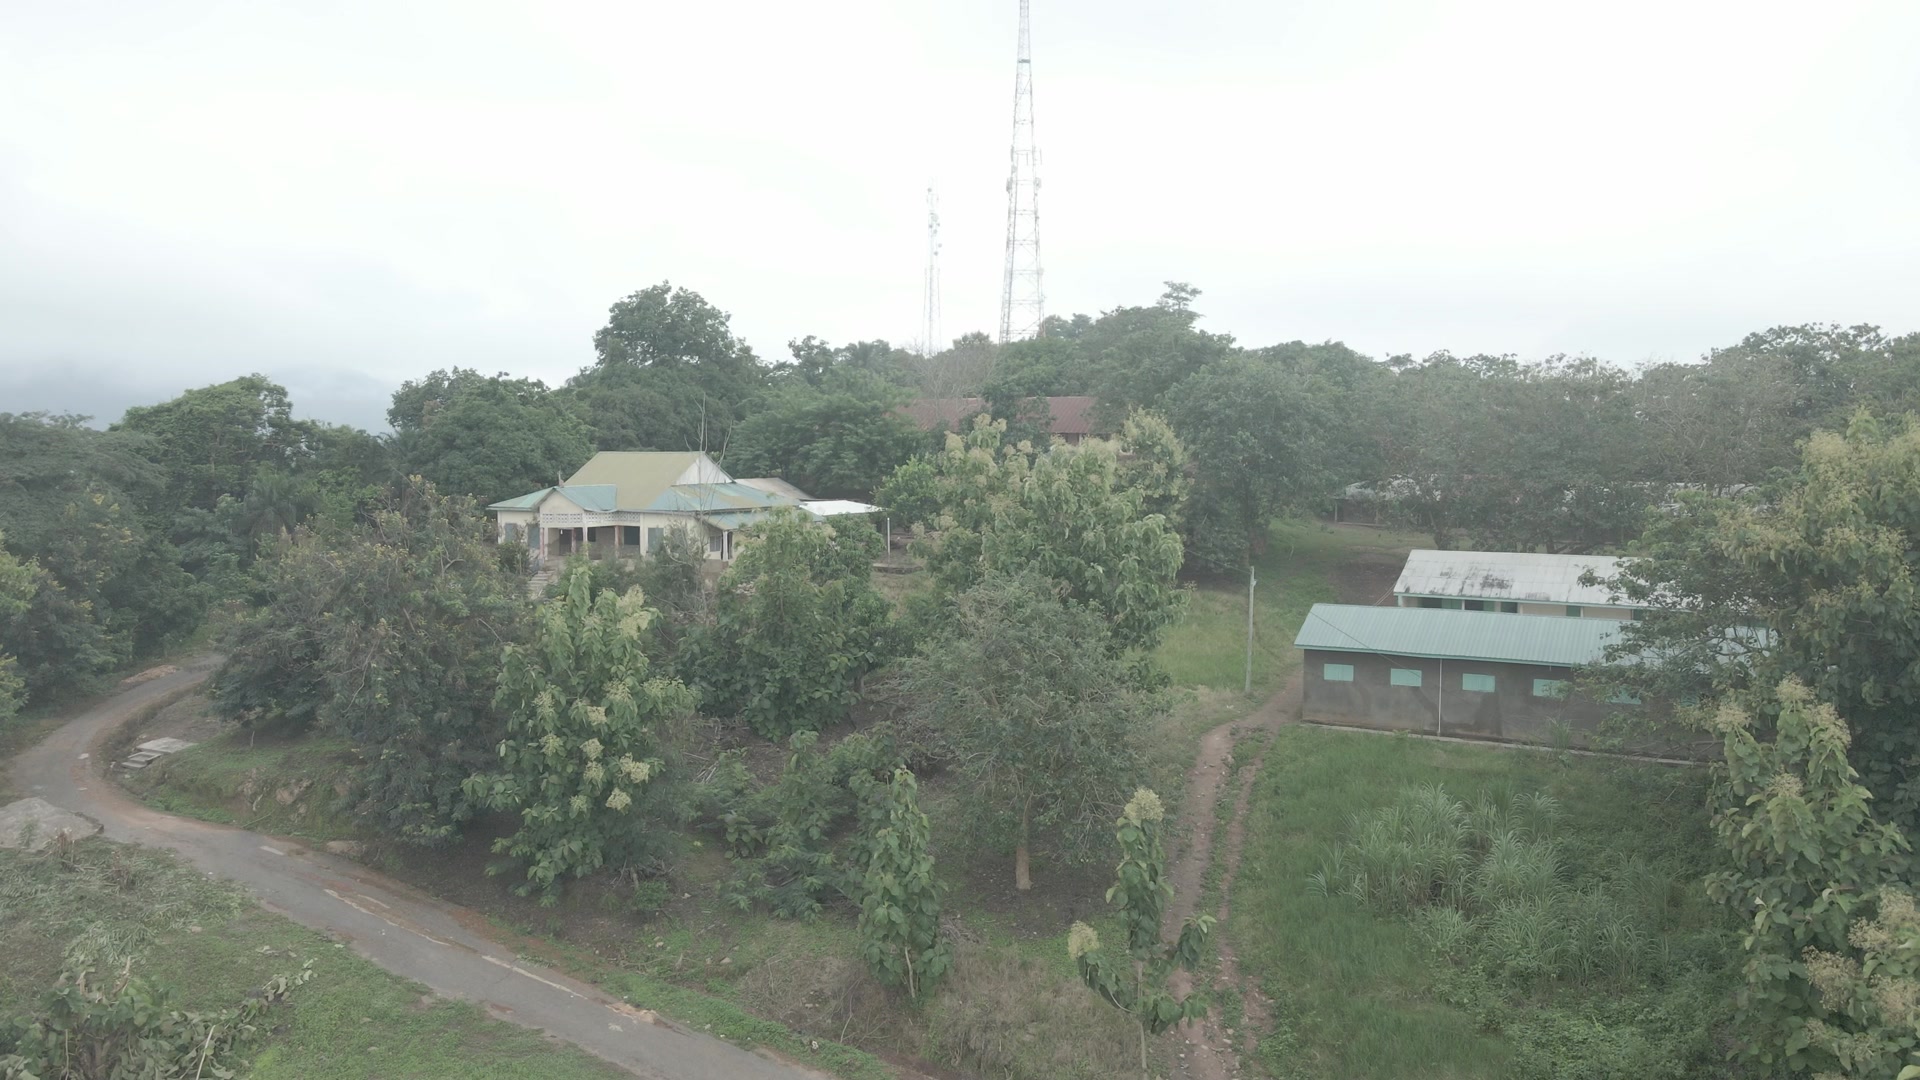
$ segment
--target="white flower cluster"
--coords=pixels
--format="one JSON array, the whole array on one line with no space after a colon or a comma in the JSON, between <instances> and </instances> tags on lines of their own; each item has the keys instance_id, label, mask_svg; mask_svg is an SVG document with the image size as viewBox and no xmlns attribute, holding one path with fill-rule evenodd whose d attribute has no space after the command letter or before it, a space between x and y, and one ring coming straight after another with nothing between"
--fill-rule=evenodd
<instances>
[{"instance_id":1,"label":"white flower cluster","mask_svg":"<svg viewBox=\"0 0 1920 1080\"><path fill-rule=\"evenodd\" d=\"M623 756L618 763L618 767L622 774L630 781L637 784L646 782L651 776L651 765L644 761L636 761L630 756Z\"/></svg>"},{"instance_id":2,"label":"white flower cluster","mask_svg":"<svg viewBox=\"0 0 1920 1080\"><path fill-rule=\"evenodd\" d=\"M601 755L603 747L597 737L586 741L581 747L582 751L589 761L597 760Z\"/></svg>"},{"instance_id":3,"label":"white flower cluster","mask_svg":"<svg viewBox=\"0 0 1920 1080\"><path fill-rule=\"evenodd\" d=\"M605 806L616 811L621 811L630 805L632 800L626 791L620 788L616 788L608 795Z\"/></svg>"}]
</instances>

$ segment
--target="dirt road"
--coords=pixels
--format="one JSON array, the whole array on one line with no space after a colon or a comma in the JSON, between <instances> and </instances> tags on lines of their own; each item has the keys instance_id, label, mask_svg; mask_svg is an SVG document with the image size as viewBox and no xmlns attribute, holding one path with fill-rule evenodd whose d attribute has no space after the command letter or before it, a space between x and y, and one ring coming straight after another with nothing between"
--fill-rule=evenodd
<instances>
[{"instance_id":1,"label":"dirt road","mask_svg":"<svg viewBox=\"0 0 1920 1080\"><path fill-rule=\"evenodd\" d=\"M485 920L472 912L432 899L361 866L281 839L161 813L136 802L104 776L95 756L102 740L144 706L206 679L213 662L203 661L140 684L75 718L10 765L14 781L22 790L99 821L110 839L172 849L207 872L244 884L266 906L302 924L333 935L382 968L424 984L442 996L478 1002L496 1017L552 1034L643 1077L674 1080L816 1080L822 1073L772 1060L682 1028L555 971L523 960L485 934Z\"/></svg>"},{"instance_id":2,"label":"dirt road","mask_svg":"<svg viewBox=\"0 0 1920 1080\"><path fill-rule=\"evenodd\" d=\"M1209 731L1201 740L1194 766L1188 771L1179 818L1186 838L1174 852L1168 877L1176 892L1163 918L1163 935L1171 939L1198 907L1209 869L1217 864L1221 872L1215 916L1218 963L1211 985L1238 990L1241 995L1244 1028L1253 1033L1265 1031L1269 1020L1268 1002L1258 987L1241 978L1230 938L1222 932L1231 914L1231 895L1244 847L1246 818L1254 784L1275 730L1298 717L1302 677L1297 671L1280 690L1247 716ZM1178 1060L1181 1075L1202 1080L1228 1080L1241 1075L1233 1030L1225 1028L1216 1009L1204 1020L1183 1026L1177 1035L1185 1042ZM1388 600L1400 563L1380 557L1364 557L1337 568L1332 576L1341 603L1378 604ZM1182 970L1169 979L1174 992L1183 997L1192 990L1192 978ZM1233 804L1222 830L1218 804L1232 783ZM1237 748L1257 750L1253 760L1240 759L1238 774L1228 776ZM1214 852L1215 831L1220 831L1221 852Z\"/></svg>"}]
</instances>

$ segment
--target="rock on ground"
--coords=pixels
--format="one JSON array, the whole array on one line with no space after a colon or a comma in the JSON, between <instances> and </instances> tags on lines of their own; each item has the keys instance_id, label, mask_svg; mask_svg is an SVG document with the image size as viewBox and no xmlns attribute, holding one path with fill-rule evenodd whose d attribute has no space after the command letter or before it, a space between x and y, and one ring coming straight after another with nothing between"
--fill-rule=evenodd
<instances>
[{"instance_id":1,"label":"rock on ground","mask_svg":"<svg viewBox=\"0 0 1920 1080\"><path fill-rule=\"evenodd\" d=\"M101 825L91 819L65 810L37 797L29 797L0 808L0 847L38 851L46 849L62 832L75 841L101 832Z\"/></svg>"}]
</instances>

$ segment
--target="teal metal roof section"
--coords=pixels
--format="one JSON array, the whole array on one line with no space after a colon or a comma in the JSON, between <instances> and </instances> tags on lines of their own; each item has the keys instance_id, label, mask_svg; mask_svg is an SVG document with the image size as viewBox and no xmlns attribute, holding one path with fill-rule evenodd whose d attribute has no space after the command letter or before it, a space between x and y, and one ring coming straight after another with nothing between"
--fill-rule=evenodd
<instances>
[{"instance_id":1,"label":"teal metal roof section","mask_svg":"<svg viewBox=\"0 0 1920 1080\"><path fill-rule=\"evenodd\" d=\"M613 512L616 508L616 486L611 484L597 484L595 485L567 485L556 489L565 497L577 504L585 511L600 512Z\"/></svg>"},{"instance_id":2,"label":"teal metal roof section","mask_svg":"<svg viewBox=\"0 0 1920 1080\"><path fill-rule=\"evenodd\" d=\"M558 492L586 511L599 512L611 512L615 510L616 488L610 484L594 485L573 485L543 488L519 497L488 505L488 510L534 510L551 493Z\"/></svg>"},{"instance_id":3,"label":"teal metal roof section","mask_svg":"<svg viewBox=\"0 0 1920 1080\"><path fill-rule=\"evenodd\" d=\"M1314 604L1294 641L1297 648L1431 658L1494 661L1572 667L1601 663L1607 646L1617 638L1622 622L1617 620L1438 609Z\"/></svg>"},{"instance_id":4,"label":"teal metal roof section","mask_svg":"<svg viewBox=\"0 0 1920 1080\"><path fill-rule=\"evenodd\" d=\"M488 510L530 510L535 509L541 500L549 493L557 489L551 487L546 487L515 498L487 505Z\"/></svg>"}]
</instances>

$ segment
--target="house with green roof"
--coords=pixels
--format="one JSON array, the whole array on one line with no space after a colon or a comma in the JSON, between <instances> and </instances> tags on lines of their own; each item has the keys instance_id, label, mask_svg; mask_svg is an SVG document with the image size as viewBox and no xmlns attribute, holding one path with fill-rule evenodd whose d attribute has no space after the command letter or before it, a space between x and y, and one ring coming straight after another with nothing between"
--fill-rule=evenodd
<instances>
[{"instance_id":1,"label":"house with green roof","mask_svg":"<svg viewBox=\"0 0 1920 1080\"><path fill-rule=\"evenodd\" d=\"M636 558L655 550L670 528L693 533L714 560L729 561L733 558L735 533L783 507L809 512L804 502L786 494L736 481L703 452L633 452L601 451L561 483L491 505L501 542L526 545L536 564L581 553L594 558Z\"/></svg>"},{"instance_id":2,"label":"house with green roof","mask_svg":"<svg viewBox=\"0 0 1920 1080\"><path fill-rule=\"evenodd\" d=\"M1624 712L1658 718L1667 712L1663 705L1622 692L1588 693L1576 680L1579 673L1608 663L1608 648L1619 640L1623 620L1413 607L1322 604L1313 604L1294 642L1303 652L1301 715L1304 720L1380 729L1525 742L1587 742L1608 719ZM1630 670L1632 657L1611 661Z\"/></svg>"}]
</instances>

